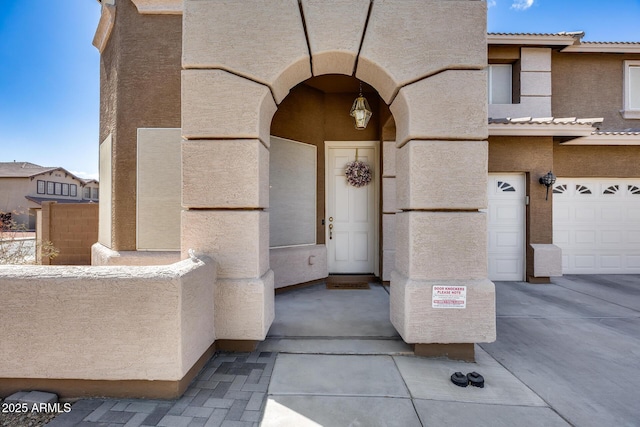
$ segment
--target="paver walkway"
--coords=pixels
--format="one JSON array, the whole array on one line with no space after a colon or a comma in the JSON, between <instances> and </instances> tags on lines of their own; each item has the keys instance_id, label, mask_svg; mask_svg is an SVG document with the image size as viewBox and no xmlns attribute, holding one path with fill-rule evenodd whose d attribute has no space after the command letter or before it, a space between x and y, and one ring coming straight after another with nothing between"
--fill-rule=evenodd
<instances>
[{"instance_id":1,"label":"paver walkway","mask_svg":"<svg viewBox=\"0 0 640 427\"><path fill-rule=\"evenodd\" d=\"M175 427L249 427L258 426L265 405L267 391L277 353L256 351L252 353L217 353L207 364L188 388L182 398L173 401L132 399L117 400L111 399L95 399L81 400L73 405L71 412L60 415L46 426L51 427L131 427L152 426Z\"/></svg>"}]
</instances>

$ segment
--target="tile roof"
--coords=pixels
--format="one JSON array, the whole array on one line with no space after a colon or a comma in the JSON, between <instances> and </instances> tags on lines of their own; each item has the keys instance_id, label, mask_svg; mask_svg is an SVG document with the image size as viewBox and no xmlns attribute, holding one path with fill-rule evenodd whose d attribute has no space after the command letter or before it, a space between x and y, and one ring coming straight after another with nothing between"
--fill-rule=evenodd
<instances>
[{"instance_id":1,"label":"tile roof","mask_svg":"<svg viewBox=\"0 0 640 427\"><path fill-rule=\"evenodd\" d=\"M634 41L582 41L581 44L584 45L626 45L633 46L640 45L640 42Z\"/></svg>"},{"instance_id":2,"label":"tile roof","mask_svg":"<svg viewBox=\"0 0 640 427\"><path fill-rule=\"evenodd\" d=\"M598 130L593 132L594 135L609 135L607 136L616 135L627 135L640 136L640 128L636 128L638 129L627 129L619 131L615 131L609 130L606 131L602 130Z\"/></svg>"},{"instance_id":3,"label":"tile roof","mask_svg":"<svg viewBox=\"0 0 640 427\"><path fill-rule=\"evenodd\" d=\"M584 36L585 32L569 32L547 33L518 33L496 32L489 32L488 35L490 36L494 35L499 36L534 36L547 37L551 36L562 37L570 36L575 37L579 37Z\"/></svg>"},{"instance_id":4,"label":"tile roof","mask_svg":"<svg viewBox=\"0 0 640 427\"><path fill-rule=\"evenodd\" d=\"M55 170L60 169L56 167L43 167L32 163L26 162L0 162L0 177L30 177Z\"/></svg>"},{"instance_id":5,"label":"tile roof","mask_svg":"<svg viewBox=\"0 0 640 427\"><path fill-rule=\"evenodd\" d=\"M541 118L525 117L519 118L489 118L489 124L504 124L506 125L510 124L514 125L533 124L542 124L549 125L547 124L560 125L589 125L593 126L603 122L604 118L579 118L573 117L565 118L545 117Z\"/></svg>"}]
</instances>

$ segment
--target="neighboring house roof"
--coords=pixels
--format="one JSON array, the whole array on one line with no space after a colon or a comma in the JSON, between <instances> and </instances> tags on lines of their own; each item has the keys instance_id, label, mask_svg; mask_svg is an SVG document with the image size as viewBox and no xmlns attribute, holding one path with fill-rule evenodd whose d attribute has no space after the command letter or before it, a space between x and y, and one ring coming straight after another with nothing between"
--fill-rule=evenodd
<instances>
[{"instance_id":1,"label":"neighboring house roof","mask_svg":"<svg viewBox=\"0 0 640 427\"><path fill-rule=\"evenodd\" d=\"M45 167L28 162L17 162L0 162L0 178L31 178L45 173L49 173L55 171L60 171L74 178L83 184L91 183L93 182L98 183L98 181L91 179L83 179L61 167Z\"/></svg>"},{"instance_id":2,"label":"neighboring house roof","mask_svg":"<svg viewBox=\"0 0 640 427\"><path fill-rule=\"evenodd\" d=\"M44 167L28 162L0 162L0 178L5 177L30 177L60 169L56 167Z\"/></svg>"},{"instance_id":3,"label":"neighboring house roof","mask_svg":"<svg viewBox=\"0 0 640 427\"><path fill-rule=\"evenodd\" d=\"M77 199L72 199L50 198L37 197L29 196L25 196L26 199L40 205L44 202L56 202L61 204L82 203L99 203L93 200Z\"/></svg>"}]
</instances>

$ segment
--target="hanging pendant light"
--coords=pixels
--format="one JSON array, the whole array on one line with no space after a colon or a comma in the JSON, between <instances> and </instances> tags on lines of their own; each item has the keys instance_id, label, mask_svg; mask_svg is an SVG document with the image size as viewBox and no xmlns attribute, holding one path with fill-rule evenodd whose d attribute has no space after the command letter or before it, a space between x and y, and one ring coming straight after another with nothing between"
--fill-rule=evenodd
<instances>
[{"instance_id":1,"label":"hanging pendant light","mask_svg":"<svg viewBox=\"0 0 640 427\"><path fill-rule=\"evenodd\" d=\"M350 115L355 119L355 128L359 130L364 130L366 127L372 115L372 112L367 100L362 93L362 84L360 81L360 92L358 97L354 101L352 107L350 111Z\"/></svg>"}]
</instances>

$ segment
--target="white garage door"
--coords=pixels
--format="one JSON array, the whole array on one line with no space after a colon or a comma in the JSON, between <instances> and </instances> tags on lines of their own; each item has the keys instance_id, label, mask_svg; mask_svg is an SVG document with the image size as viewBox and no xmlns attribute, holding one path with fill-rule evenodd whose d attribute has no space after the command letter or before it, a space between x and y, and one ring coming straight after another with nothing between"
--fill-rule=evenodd
<instances>
[{"instance_id":1,"label":"white garage door","mask_svg":"<svg viewBox=\"0 0 640 427\"><path fill-rule=\"evenodd\" d=\"M599 274L640 273L640 180L622 179L565 179L559 178L554 186L553 205L553 213L554 243L563 250L563 274Z\"/></svg>"},{"instance_id":2,"label":"white garage door","mask_svg":"<svg viewBox=\"0 0 640 427\"><path fill-rule=\"evenodd\" d=\"M488 263L489 279L496 281L520 281L525 279L525 202L526 196L524 174L489 174L488 187Z\"/></svg>"}]
</instances>

